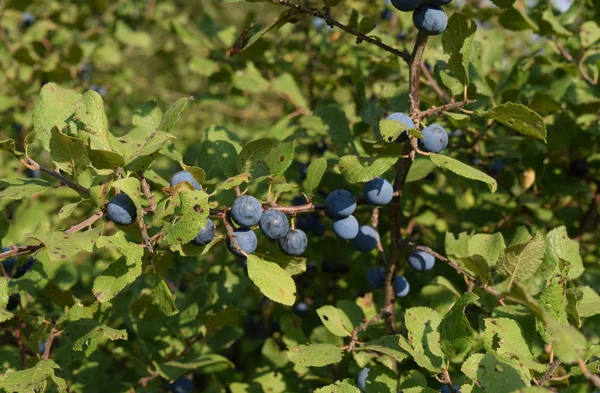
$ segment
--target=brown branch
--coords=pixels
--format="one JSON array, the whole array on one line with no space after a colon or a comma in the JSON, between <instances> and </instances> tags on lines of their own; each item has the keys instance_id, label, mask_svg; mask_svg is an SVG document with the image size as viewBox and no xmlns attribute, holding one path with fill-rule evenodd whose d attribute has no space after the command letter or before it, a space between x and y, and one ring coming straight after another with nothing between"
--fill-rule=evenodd
<instances>
[{"instance_id":1,"label":"brown branch","mask_svg":"<svg viewBox=\"0 0 600 393\"><path fill-rule=\"evenodd\" d=\"M551 379L553 374L558 367L560 366L561 362L560 360L556 359L549 365L549 367L547 371L543 376L537 383L538 386L542 387L545 383Z\"/></svg>"},{"instance_id":2,"label":"brown branch","mask_svg":"<svg viewBox=\"0 0 600 393\"><path fill-rule=\"evenodd\" d=\"M148 211L151 212L155 211L157 207L154 197L152 193L149 185L146 179L142 178L141 184L142 186L142 190L145 196L149 203L149 207Z\"/></svg>"},{"instance_id":3,"label":"brown branch","mask_svg":"<svg viewBox=\"0 0 600 393\"><path fill-rule=\"evenodd\" d=\"M379 313L369 320L364 320L363 318L363 323L354 329L351 335L351 342L347 346L343 347L349 352L355 349L358 344L361 344L358 340L358 336L359 332L364 331L369 327L381 319L387 313L382 309Z\"/></svg>"},{"instance_id":4,"label":"brown branch","mask_svg":"<svg viewBox=\"0 0 600 393\"><path fill-rule=\"evenodd\" d=\"M231 244L234 249L243 255L247 254L242 250L237 241L236 236L234 232L234 228L232 224L229 210L225 212L220 212L217 216L223 223L225 228L227 232L227 238L231 240Z\"/></svg>"},{"instance_id":5,"label":"brown branch","mask_svg":"<svg viewBox=\"0 0 600 393\"><path fill-rule=\"evenodd\" d=\"M148 251L148 262L151 266L152 265L155 252L152 242L149 236L147 231L147 227L144 221L143 217L141 217L138 221L138 223L145 246Z\"/></svg>"},{"instance_id":6,"label":"brown branch","mask_svg":"<svg viewBox=\"0 0 600 393\"><path fill-rule=\"evenodd\" d=\"M501 293L484 283L480 283L476 277L469 273L463 270L461 266L457 263L449 259L443 255L439 253L428 247L424 246L416 245L415 243L406 241L401 241L401 246L409 247L415 250L420 250L428 253L432 255L437 259L447 264L451 267L455 269L459 274L467 278L468 281L482 289L486 292L490 294L499 299L503 297Z\"/></svg>"},{"instance_id":7,"label":"brown branch","mask_svg":"<svg viewBox=\"0 0 600 393\"><path fill-rule=\"evenodd\" d=\"M387 266L387 261L384 249L383 248L381 241L381 237L378 230L379 220L380 211L378 207L374 207L372 211L371 223L373 228L378 232L377 247L377 249L379 253L380 261L383 266Z\"/></svg>"},{"instance_id":8,"label":"brown branch","mask_svg":"<svg viewBox=\"0 0 600 393\"><path fill-rule=\"evenodd\" d=\"M600 377L591 373L587 367L584 360L582 359L578 359L578 363L582 371L585 376L592 384L598 388L600 388Z\"/></svg>"},{"instance_id":9,"label":"brown branch","mask_svg":"<svg viewBox=\"0 0 600 393\"><path fill-rule=\"evenodd\" d=\"M559 52L558 53L568 61L576 65L582 77L588 85L594 87L598 81L590 77L585 68L584 61L585 57L583 57L579 61L574 58L567 50L561 42L554 36L554 41L557 48Z\"/></svg>"},{"instance_id":10,"label":"brown branch","mask_svg":"<svg viewBox=\"0 0 600 393\"><path fill-rule=\"evenodd\" d=\"M40 243L24 246L10 246L8 251L0 253L0 261L12 256L28 255L42 248L44 244ZM92 216L80 223L71 227L63 233L67 235L70 235L83 229L87 227L89 228L105 214L104 210L102 210L97 212Z\"/></svg>"},{"instance_id":11,"label":"brown branch","mask_svg":"<svg viewBox=\"0 0 600 393\"><path fill-rule=\"evenodd\" d=\"M304 7L286 0L279 0L279 4L293 9L299 12L323 19L324 19L329 26L335 26L348 33L357 37L357 43L364 41L368 42L392 54L401 58L408 63L410 56L406 51L402 51L387 45L376 39L363 34L358 31L347 26L338 21L331 16L327 7L322 10Z\"/></svg>"},{"instance_id":12,"label":"brown branch","mask_svg":"<svg viewBox=\"0 0 600 393\"><path fill-rule=\"evenodd\" d=\"M54 339L56 337L60 336L62 333L62 331L52 328L49 336L45 343L45 347L44 352L42 359L44 360L48 360Z\"/></svg>"},{"instance_id":13,"label":"brown branch","mask_svg":"<svg viewBox=\"0 0 600 393\"><path fill-rule=\"evenodd\" d=\"M86 197L91 198L91 192L86 188L81 186L66 178L59 173L48 169L42 166L32 159L27 156L27 164L31 165L31 169L38 170L46 174L55 178L60 181L61 185L64 185L72 189Z\"/></svg>"},{"instance_id":14,"label":"brown branch","mask_svg":"<svg viewBox=\"0 0 600 393\"><path fill-rule=\"evenodd\" d=\"M434 107L424 111L418 111L418 117L419 121L425 118L445 111L464 108L467 105L476 101L474 100L468 100L466 101L454 102L443 105L442 106Z\"/></svg>"}]
</instances>

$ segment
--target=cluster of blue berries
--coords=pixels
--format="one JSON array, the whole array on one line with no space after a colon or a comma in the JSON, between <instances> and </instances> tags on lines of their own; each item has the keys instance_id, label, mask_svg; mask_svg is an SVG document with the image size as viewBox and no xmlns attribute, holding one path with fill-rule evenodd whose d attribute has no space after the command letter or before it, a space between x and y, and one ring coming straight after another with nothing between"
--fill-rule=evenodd
<instances>
[{"instance_id":1,"label":"cluster of blue berries","mask_svg":"<svg viewBox=\"0 0 600 393\"><path fill-rule=\"evenodd\" d=\"M445 128L438 124L433 123L420 131L424 139L418 139L418 146L421 151L432 153L439 153L447 147L448 141L448 134ZM407 114L399 112L390 114L387 118L389 120L395 120L410 128L414 128L414 124L411 118ZM396 140L400 142L409 135L406 131Z\"/></svg>"},{"instance_id":2,"label":"cluster of blue berries","mask_svg":"<svg viewBox=\"0 0 600 393\"><path fill-rule=\"evenodd\" d=\"M448 18L442 6L449 4L452 0L391 0L394 7L403 12L409 12L413 11L413 22L418 30L428 35L438 35L445 31L448 23Z\"/></svg>"},{"instance_id":3,"label":"cluster of blue berries","mask_svg":"<svg viewBox=\"0 0 600 393\"><path fill-rule=\"evenodd\" d=\"M350 192L343 189L332 191L325 199L325 211L327 216L333 219L333 231L339 239L351 241L354 248L362 252L369 252L378 246L379 236L377 232L373 227L364 225L360 227L357 219L353 215L357 205L354 195ZM363 192L363 196L368 203L374 206L382 206L388 204L393 198L394 191L392 186L385 178L377 177L364 184Z\"/></svg>"},{"instance_id":4,"label":"cluster of blue berries","mask_svg":"<svg viewBox=\"0 0 600 393\"><path fill-rule=\"evenodd\" d=\"M408 258L408 265L414 270L421 272L431 270L435 264L435 257L427 252L420 250L418 250L411 253ZM368 285L375 289L383 288L385 282L384 271L383 267L371 267L367 273L367 281ZM399 275L395 278L394 285L394 289L396 297L403 297L407 296L410 290L410 286L405 277Z\"/></svg>"}]
</instances>

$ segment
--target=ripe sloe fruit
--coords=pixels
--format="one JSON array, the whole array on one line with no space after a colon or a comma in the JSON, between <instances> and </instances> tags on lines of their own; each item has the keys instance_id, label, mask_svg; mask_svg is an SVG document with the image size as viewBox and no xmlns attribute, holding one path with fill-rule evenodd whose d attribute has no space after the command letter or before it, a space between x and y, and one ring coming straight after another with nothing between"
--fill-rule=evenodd
<instances>
[{"instance_id":1,"label":"ripe sloe fruit","mask_svg":"<svg viewBox=\"0 0 600 393\"><path fill-rule=\"evenodd\" d=\"M377 247L377 245L379 238L377 231L373 228L369 226L360 226L358 234L352 241L352 245L359 251L364 252L369 252Z\"/></svg>"},{"instance_id":2,"label":"ripe sloe fruit","mask_svg":"<svg viewBox=\"0 0 600 393\"><path fill-rule=\"evenodd\" d=\"M589 169L588 166L587 160L583 159L576 159L571 162L569 168L569 174L573 177L583 177L587 175Z\"/></svg>"},{"instance_id":3,"label":"ripe sloe fruit","mask_svg":"<svg viewBox=\"0 0 600 393\"><path fill-rule=\"evenodd\" d=\"M26 172L27 177L30 178L40 178L40 170L37 170L27 169Z\"/></svg>"},{"instance_id":4,"label":"ripe sloe fruit","mask_svg":"<svg viewBox=\"0 0 600 393\"><path fill-rule=\"evenodd\" d=\"M407 127L413 128L415 127L413 122L411 118L407 114L400 112L396 112L391 114L387 117L387 120L394 120L399 122L403 124Z\"/></svg>"},{"instance_id":5,"label":"ripe sloe fruit","mask_svg":"<svg viewBox=\"0 0 600 393\"><path fill-rule=\"evenodd\" d=\"M366 381L368 377L371 368L365 367L364 368L360 370L357 376L357 384L362 392L366 392Z\"/></svg>"},{"instance_id":6,"label":"ripe sloe fruit","mask_svg":"<svg viewBox=\"0 0 600 393\"><path fill-rule=\"evenodd\" d=\"M288 233L289 229L289 225L287 217L285 214L277 210L268 210L264 212L260 220L259 226L262 233L268 238L274 240L281 239Z\"/></svg>"},{"instance_id":7,"label":"ripe sloe fruit","mask_svg":"<svg viewBox=\"0 0 600 393\"><path fill-rule=\"evenodd\" d=\"M258 242L256 235L251 229L247 228L236 228L234 232L239 248L247 254L251 254L256 250ZM243 254L233 247L233 243L231 238L227 238L226 244L229 250L234 254L239 256L244 257L244 254Z\"/></svg>"},{"instance_id":8,"label":"ripe sloe fruit","mask_svg":"<svg viewBox=\"0 0 600 393\"><path fill-rule=\"evenodd\" d=\"M413 11L417 9L418 7L422 5L422 0L392 0L392 5L399 10L405 12Z\"/></svg>"},{"instance_id":9,"label":"ripe sloe fruit","mask_svg":"<svg viewBox=\"0 0 600 393\"><path fill-rule=\"evenodd\" d=\"M210 243L214 239L215 235L215 226L213 221L208 218L206 223L191 242L193 244L197 246L204 246Z\"/></svg>"},{"instance_id":10,"label":"ripe sloe fruit","mask_svg":"<svg viewBox=\"0 0 600 393\"><path fill-rule=\"evenodd\" d=\"M236 198L232 205L231 214L232 219L239 225L245 227L250 227L258 224L262 216L262 207L259 201L252 196L244 195Z\"/></svg>"},{"instance_id":11,"label":"ripe sloe fruit","mask_svg":"<svg viewBox=\"0 0 600 393\"><path fill-rule=\"evenodd\" d=\"M369 204L376 206L381 206L386 205L392 200L394 191L392 185L385 179L381 177L377 177L372 180L364 184L363 193L365 198Z\"/></svg>"},{"instance_id":12,"label":"ripe sloe fruit","mask_svg":"<svg viewBox=\"0 0 600 393\"><path fill-rule=\"evenodd\" d=\"M107 215L108 219L117 224L122 225L130 225L135 221L137 217L137 213L136 208L133 202L129 196L124 193L120 193L110 200L107 207Z\"/></svg>"},{"instance_id":13,"label":"ripe sloe fruit","mask_svg":"<svg viewBox=\"0 0 600 393\"><path fill-rule=\"evenodd\" d=\"M32 25L35 21L35 17L32 13L28 12L24 12L21 18L21 27L23 28L27 28Z\"/></svg>"},{"instance_id":14,"label":"ripe sloe fruit","mask_svg":"<svg viewBox=\"0 0 600 393\"><path fill-rule=\"evenodd\" d=\"M185 181L189 183L194 189L195 190L202 190L202 187L189 171L180 171L176 173L175 173L170 182L171 187L173 187Z\"/></svg>"},{"instance_id":15,"label":"ripe sloe fruit","mask_svg":"<svg viewBox=\"0 0 600 393\"><path fill-rule=\"evenodd\" d=\"M396 297L404 297L408 295L410 288L410 286L407 280L402 276L398 275L395 280L394 283L394 290Z\"/></svg>"},{"instance_id":16,"label":"ripe sloe fruit","mask_svg":"<svg viewBox=\"0 0 600 393\"><path fill-rule=\"evenodd\" d=\"M305 315L308 313L309 309L309 307L307 303L303 302L299 302L294 305L294 312L299 315Z\"/></svg>"},{"instance_id":17,"label":"ripe sloe fruit","mask_svg":"<svg viewBox=\"0 0 600 393\"><path fill-rule=\"evenodd\" d=\"M347 190L339 189L332 192L326 197L325 202L326 210L328 214L332 218L344 218L349 216L355 211L356 207L356 201L352 193Z\"/></svg>"},{"instance_id":18,"label":"ripe sloe fruit","mask_svg":"<svg viewBox=\"0 0 600 393\"><path fill-rule=\"evenodd\" d=\"M333 224L333 230L337 237L343 240L350 240L354 239L357 235L359 230L359 224L356 218L352 215L345 218L335 220Z\"/></svg>"},{"instance_id":19,"label":"ripe sloe fruit","mask_svg":"<svg viewBox=\"0 0 600 393\"><path fill-rule=\"evenodd\" d=\"M371 267L367 272L367 282L369 286L375 289L383 288L385 282L384 273L384 269L381 267Z\"/></svg>"},{"instance_id":20,"label":"ripe sloe fruit","mask_svg":"<svg viewBox=\"0 0 600 393\"><path fill-rule=\"evenodd\" d=\"M418 140L419 149L426 152L433 153L439 153L447 147L448 141L448 134L445 129L441 125L437 124L432 124L421 131L423 138Z\"/></svg>"},{"instance_id":21,"label":"ripe sloe fruit","mask_svg":"<svg viewBox=\"0 0 600 393\"><path fill-rule=\"evenodd\" d=\"M460 393L461 391L459 386L455 385L453 385L453 390L452 392L448 385L443 385L441 389L441 393Z\"/></svg>"},{"instance_id":22,"label":"ripe sloe fruit","mask_svg":"<svg viewBox=\"0 0 600 393\"><path fill-rule=\"evenodd\" d=\"M286 254L292 256L299 256L306 250L307 246L307 236L303 231L299 229L291 230L283 237L279 241L279 245L282 251Z\"/></svg>"},{"instance_id":23,"label":"ripe sloe fruit","mask_svg":"<svg viewBox=\"0 0 600 393\"><path fill-rule=\"evenodd\" d=\"M408 258L408 262L411 267L415 270L420 271L427 271L433 268L435 261L435 257L427 252L420 250L418 250L411 253Z\"/></svg>"},{"instance_id":24,"label":"ripe sloe fruit","mask_svg":"<svg viewBox=\"0 0 600 393\"><path fill-rule=\"evenodd\" d=\"M193 381L183 376L174 381L173 383L169 384L169 392L174 393L188 393L192 391L193 387Z\"/></svg>"},{"instance_id":25,"label":"ripe sloe fruit","mask_svg":"<svg viewBox=\"0 0 600 393\"><path fill-rule=\"evenodd\" d=\"M438 35L445 31L448 23L448 18L444 10L439 6L431 4L425 4L416 9L413 15L413 22L418 30L429 35Z\"/></svg>"}]
</instances>

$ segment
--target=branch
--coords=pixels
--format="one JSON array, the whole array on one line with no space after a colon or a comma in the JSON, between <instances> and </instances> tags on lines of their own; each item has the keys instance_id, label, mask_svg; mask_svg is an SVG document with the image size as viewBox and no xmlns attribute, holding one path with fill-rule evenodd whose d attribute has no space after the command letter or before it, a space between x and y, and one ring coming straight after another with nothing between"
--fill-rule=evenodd
<instances>
[{"instance_id":1,"label":"branch","mask_svg":"<svg viewBox=\"0 0 600 393\"><path fill-rule=\"evenodd\" d=\"M399 199L399 198L391 203L389 209L391 241L391 247L389 263L385 266L384 279L384 309L386 313L385 318L385 334L390 335L395 333L395 310L394 303L395 299L394 284L397 264L400 258L401 253L401 249L399 241L401 240L401 224L403 219ZM419 32L415 44L413 51L408 61L409 67L409 96L410 106L409 111L415 125L418 129L418 114L420 103L419 93L420 75L420 65L423 54L428 38L426 34ZM396 168L397 171L394 183L394 191L401 197L408 173L414 159L417 146L417 138L411 137L408 142L404 144L402 155L403 157L399 159Z\"/></svg>"},{"instance_id":2,"label":"branch","mask_svg":"<svg viewBox=\"0 0 600 393\"><path fill-rule=\"evenodd\" d=\"M439 85L436 81L432 76L430 72L427 68L423 62L420 66L422 74L426 77L427 81L427 83L426 84L430 86L435 90L439 97L446 101L450 101L450 99L447 93L442 90Z\"/></svg>"},{"instance_id":3,"label":"branch","mask_svg":"<svg viewBox=\"0 0 600 393\"><path fill-rule=\"evenodd\" d=\"M418 111L418 117L419 121L427 117L446 111L456 109L462 109L467 105L476 101L474 100L465 100L467 101L454 102L443 105L442 106L434 107L424 111Z\"/></svg>"},{"instance_id":4,"label":"branch","mask_svg":"<svg viewBox=\"0 0 600 393\"><path fill-rule=\"evenodd\" d=\"M220 212L217 216L223 223L225 228L227 232L227 238L231 240L232 245L234 249L243 255L247 255L240 247L235 235L233 226L231 222L230 211Z\"/></svg>"},{"instance_id":5,"label":"branch","mask_svg":"<svg viewBox=\"0 0 600 393\"><path fill-rule=\"evenodd\" d=\"M592 384L598 388L600 388L600 377L591 373L582 359L578 359L578 363L583 372L586 377Z\"/></svg>"},{"instance_id":6,"label":"branch","mask_svg":"<svg viewBox=\"0 0 600 393\"><path fill-rule=\"evenodd\" d=\"M372 211L372 215L371 219L372 227L378 232L378 236L377 247L379 253L380 261L383 266L387 266L387 261L384 249L383 248L381 241L381 237L378 230L379 218L380 212L378 207L374 207Z\"/></svg>"},{"instance_id":7,"label":"branch","mask_svg":"<svg viewBox=\"0 0 600 393\"><path fill-rule=\"evenodd\" d=\"M0 261L12 256L28 255L42 248L44 244L40 242L35 244L24 246L11 246L9 250L0 254ZM91 227L94 223L104 216L105 212L106 211L102 210L97 212L92 216L80 223L71 227L64 232L65 235L70 235L83 229L87 227Z\"/></svg>"},{"instance_id":8,"label":"branch","mask_svg":"<svg viewBox=\"0 0 600 393\"><path fill-rule=\"evenodd\" d=\"M584 62L585 56L578 61L568 52L562 43L554 36L554 41L556 46L558 50L558 53L568 61L576 65L582 77L589 86L595 87L598 81L598 80L590 77L585 68Z\"/></svg>"},{"instance_id":9,"label":"branch","mask_svg":"<svg viewBox=\"0 0 600 393\"><path fill-rule=\"evenodd\" d=\"M408 63L410 58L408 53L389 46L356 30L353 29L348 26L343 24L332 17L329 12L329 8L325 7L322 11L317 9L304 7L298 4L291 3L290 1L284 0L279 0L279 4L293 9L299 12L320 18L326 21L329 26L335 26L348 33L357 37L357 43L364 41L368 42L392 54L401 58Z\"/></svg>"},{"instance_id":10,"label":"branch","mask_svg":"<svg viewBox=\"0 0 600 393\"><path fill-rule=\"evenodd\" d=\"M27 156L27 162L22 161L25 165L35 170L39 170L44 173L55 178L60 181L61 184L66 186L72 189L86 197L91 198L91 193L88 189L77 184L66 178L59 173L48 169L42 166L32 159Z\"/></svg>"},{"instance_id":11,"label":"branch","mask_svg":"<svg viewBox=\"0 0 600 393\"><path fill-rule=\"evenodd\" d=\"M368 321L363 319L363 324L356 327L353 331L351 335L351 341L348 346L343 348L349 352L356 348L357 344L361 344L358 340L358 336L359 332L364 331L369 327L381 319L385 314L386 316L386 311L382 310Z\"/></svg>"},{"instance_id":12,"label":"branch","mask_svg":"<svg viewBox=\"0 0 600 393\"><path fill-rule=\"evenodd\" d=\"M42 359L44 360L48 360L54 338L60 336L62 333L62 331L58 330L53 327L51 330L50 335L47 340L46 339L44 353Z\"/></svg>"},{"instance_id":13,"label":"branch","mask_svg":"<svg viewBox=\"0 0 600 393\"><path fill-rule=\"evenodd\" d=\"M538 386L541 387L548 381L550 380L552 376L556 369L560 366L561 362L560 360L556 359L549 365L549 367L547 371L543 376L537 383Z\"/></svg>"},{"instance_id":14,"label":"branch","mask_svg":"<svg viewBox=\"0 0 600 393\"><path fill-rule=\"evenodd\" d=\"M415 243L402 241L400 245L410 247L415 250L420 250L428 253L432 255L436 258L444 262L454 269L460 274L467 278L468 281L481 288L481 289L499 299L503 297L501 293L494 289L494 288L484 284L478 283L478 278L463 270L461 266L457 263L440 254L428 247L424 246L416 245Z\"/></svg>"}]
</instances>

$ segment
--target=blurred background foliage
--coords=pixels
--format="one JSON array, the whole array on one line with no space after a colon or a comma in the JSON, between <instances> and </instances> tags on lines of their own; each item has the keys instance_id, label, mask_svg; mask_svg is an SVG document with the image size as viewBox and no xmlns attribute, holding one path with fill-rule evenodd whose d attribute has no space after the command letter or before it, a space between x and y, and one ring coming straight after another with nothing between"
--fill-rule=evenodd
<instances>
[{"instance_id":1,"label":"blurred background foliage","mask_svg":"<svg viewBox=\"0 0 600 393\"><path fill-rule=\"evenodd\" d=\"M156 187L178 169L177 158L206 169L208 187L232 175L225 164L250 141L265 137L281 140L291 135L297 136L295 161L286 174L286 183L301 186L307 165L314 157L325 156L333 169L339 155L331 141L332 127L350 127L357 150L365 156L378 136L378 121L388 113L408 110L408 69L401 60L368 43L356 44L356 38L302 16L265 35L239 53L227 55L245 29L249 38L287 9L267 2L247 2L131 0L5 0L0 3L0 135L22 142L32 126L32 110L41 87L49 81L80 92L93 88L103 96L112 134L119 136L130 131L132 114L146 101L155 100L163 110L180 97L191 96L194 100L178 121L171 153L165 152L154 166ZM504 126L479 117L456 114L434 118L452 132L448 154L494 175L500 186L495 195L485 186L437 169L407 186L402 201L406 235L417 243L443 251L445 232L503 232L508 239L526 227L530 233L565 225L570 236L579 240L586 270L579 283L600 288L598 212L600 172L600 27L600 3L596 0L581 0L566 8L564 2L519 1L505 12L484 0L455 1L449 7L450 13L460 11L478 24L471 57L468 97L477 100L470 110L486 110L506 101L521 103L542 115L548 128L548 144L521 137ZM182 313L174 321L155 312L144 298L145 281L139 280L122 293L110 312L95 304L116 325L128 327L129 339L93 353L88 360L74 357L67 378L72 392L126 391L143 377L152 362L160 362L189 347L212 358L194 367L196 392L256 392L268 386L270 392L308 391L339 378L357 374L358 366L347 360L332 368L308 369L290 364L284 347L309 335L312 342L339 342L321 325L314 310L323 305L348 301L374 307L364 278L366 270L379 262L374 254L349 253L342 242L332 242L333 234L323 219L321 224L311 222L307 272L296 277L300 299L309 304L311 312L299 319L291 309L274 305L251 286L242 266L220 246L205 256L185 258L164 253L156 264L164 269L177 291L177 304ZM91 282L113 259L101 253L54 265L52 274L55 284L34 289L23 302L35 316L51 319L74 304L92 305ZM68 220L55 214L65 203L75 201L72 191L58 189L35 199L0 203L5 213L0 219L3 246L28 243L25 234L66 226L89 216L89 206L80 206ZM416 34L410 15L397 12L383 1L343 0L331 11L335 18L352 26L364 18L375 26L370 34L399 49L411 50ZM434 276L449 277L458 288L465 284L450 268L439 264L434 271L417 275L407 270L413 296L397 302L399 310L417 304L444 310L457 297ZM433 37L426 50L421 94L424 107L443 104L453 94L462 97L444 77L442 37ZM0 178L23 177L25 168L6 153L0 156ZM335 170L327 172L318 200L331 190L348 186ZM0 347L0 366L15 367L19 358L13 347ZM330 103L343 109L330 125L314 114ZM27 341L32 352L47 330L41 321ZM290 203L302 188L281 188L283 201ZM164 377L150 380L148 391L164 389ZM30 154L45 163L42 147L33 145ZM600 320L596 317L587 320L587 329L598 332ZM260 198L266 194L266 185L257 185L251 191ZM220 204L230 203L233 192L218 195ZM381 233L388 246L387 220L382 218ZM207 336L200 342L191 342L197 329ZM371 215L367 210L358 217L365 224ZM303 1L304 5L321 6L320 0ZM91 184L91 172L80 181ZM576 384L563 391L579 391ZM186 316L197 325L185 325ZM383 296L375 290L375 303ZM203 313L214 315L203 322Z\"/></svg>"}]
</instances>

